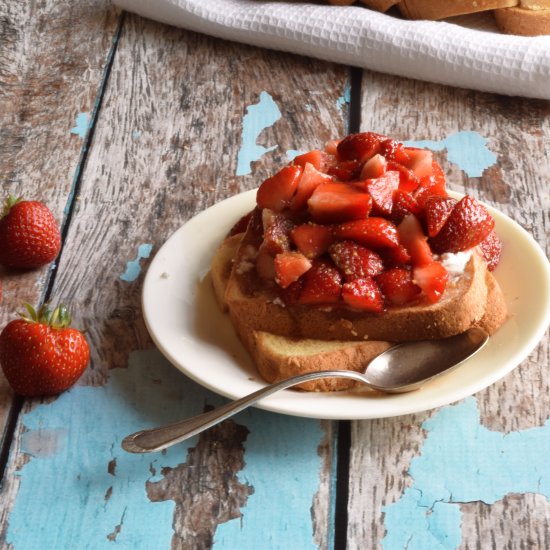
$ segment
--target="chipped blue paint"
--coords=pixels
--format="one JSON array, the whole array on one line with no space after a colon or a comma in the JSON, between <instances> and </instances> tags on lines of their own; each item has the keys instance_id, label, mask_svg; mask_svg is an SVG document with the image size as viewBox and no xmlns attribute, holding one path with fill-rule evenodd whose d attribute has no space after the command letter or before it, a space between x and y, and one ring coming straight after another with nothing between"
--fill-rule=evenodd
<instances>
[{"instance_id":1,"label":"chipped blue paint","mask_svg":"<svg viewBox=\"0 0 550 550\"><path fill-rule=\"evenodd\" d=\"M313 110L313 106L310 104L305 104L305 110L309 112L312 112Z\"/></svg>"},{"instance_id":2,"label":"chipped blue paint","mask_svg":"<svg viewBox=\"0 0 550 550\"><path fill-rule=\"evenodd\" d=\"M133 131L132 134L131 133L133 139L139 139L141 136L141 132L139 131Z\"/></svg>"},{"instance_id":3,"label":"chipped blue paint","mask_svg":"<svg viewBox=\"0 0 550 550\"><path fill-rule=\"evenodd\" d=\"M260 548L295 548L303 550L318 548L313 539L313 527L309 511L313 504L313 498L319 486L322 463L317 450L323 439L324 434L318 421L270 414L262 411L251 410L240 415L237 421L249 427L250 433L245 443L245 455L246 465L238 477L242 483L247 483L254 487L254 493L248 497L247 506L242 511L243 517L218 526L214 539L214 550L224 548L238 548L242 550L256 550Z\"/></svg>"},{"instance_id":4,"label":"chipped blue paint","mask_svg":"<svg viewBox=\"0 0 550 550\"><path fill-rule=\"evenodd\" d=\"M152 250L153 244L143 244L139 246L137 258L128 262L127 261L127 266L125 271L119 278L124 281L128 282L132 282L136 280L139 275L141 271L140 260L149 257Z\"/></svg>"},{"instance_id":5,"label":"chipped blue paint","mask_svg":"<svg viewBox=\"0 0 550 550\"><path fill-rule=\"evenodd\" d=\"M289 162L293 160L299 155L303 154L303 151L301 151L289 149L289 150L286 151L286 156L289 161Z\"/></svg>"},{"instance_id":6,"label":"chipped blue paint","mask_svg":"<svg viewBox=\"0 0 550 550\"><path fill-rule=\"evenodd\" d=\"M480 424L480 416L476 400L472 396L459 404L441 409L431 418L424 422L423 427L427 432L421 455L413 458L408 472L413 481L412 486L406 489L398 501L384 508L387 535L383 540L383 547L388 550L403 548L410 550L438 549L443 550L455 550L461 543L461 514L460 503L481 502L491 505L511 493L538 493L550 500L550 469L547 464L550 453L550 419L543 426L505 434L491 431Z\"/></svg>"},{"instance_id":7,"label":"chipped blue paint","mask_svg":"<svg viewBox=\"0 0 550 550\"><path fill-rule=\"evenodd\" d=\"M351 87L350 83L346 83L345 87L344 88L343 95L338 98L336 102L337 108L342 109L345 105L350 103L351 99Z\"/></svg>"},{"instance_id":8,"label":"chipped blue paint","mask_svg":"<svg viewBox=\"0 0 550 550\"><path fill-rule=\"evenodd\" d=\"M50 403L40 404L21 418L26 430L21 440L22 451L29 454L29 460L13 474L19 478L19 490L8 518L6 542L16 548L76 548L100 550L114 548L170 548L173 530L174 501L150 502L146 492L146 483L163 480L162 468L173 468L185 462L188 452L197 442L197 437L158 454L136 455L123 452L119 445L124 436L138 429L170 422L202 412L206 403L216 406L225 400L200 387L182 375L155 350L131 352L128 369L113 369L105 386L99 387L76 386ZM281 548L314 548L311 508L314 496L318 488L321 463L317 450L324 436L319 421L288 417L253 409L237 415L236 422L247 426L250 431L245 446L246 467L239 475L241 483L250 483L255 490L242 510L243 517L218 526L214 537L216 549Z\"/></svg>"},{"instance_id":9,"label":"chipped blue paint","mask_svg":"<svg viewBox=\"0 0 550 550\"><path fill-rule=\"evenodd\" d=\"M81 138L85 138L88 131L90 127L91 117L90 113L86 112L82 112L77 115L76 120L76 125L69 131L73 134L77 135Z\"/></svg>"},{"instance_id":10,"label":"chipped blue paint","mask_svg":"<svg viewBox=\"0 0 550 550\"><path fill-rule=\"evenodd\" d=\"M122 451L120 444L123 436L144 427L172 421L201 411L204 403L204 393L189 390L190 382L175 369L156 350L131 353L128 369L114 369L107 384L102 387L75 387L51 403L39 405L30 412L23 415L22 422L28 431L22 439L22 450L32 457L15 475L20 478L20 486L9 518L6 542L17 549L54 548L113 549L113 543L107 537L112 534L119 548L170 548L174 507L173 501L151 503L146 496L145 483L158 477L162 467L174 467L183 460L189 447L196 439L168 450L165 454L133 455ZM108 464L116 459L115 476L108 472ZM36 449L54 449L47 452Z\"/></svg>"},{"instance_id":11,"label":"chipped blue paint","mask_svg":"<svg viewBox=\"0 0 550 550\"><path fill-rule=\"evenodd\" d=\"M247 107L246 112L243 118L242 140L242 144L238 154L238 163L236 173L237 176L251 174L251 163L257 161L265 154L277 148L277 145L266 147L257 144L256 142L262 131L266 128L272 126L275 122L281 118L281 113L277 105L269 93L262 91L259 97L259 103Z\"/></svg>"},{"instance_id":12,"label":"chipped blue paint","mask_svg":"<svg viewBox=\"0 0 550 550\"><path fill-rule=\"evenodd\" d=\"M434 151L440 151L447 148L447 159L451 162L458 165L469 177L481 177L484 170L495 164L497 157L487 146L488 140L475 131L460 131L440 141L425 140L404 142L406 146L424 148L430 149Z\"/></svg>"}]
</instances>

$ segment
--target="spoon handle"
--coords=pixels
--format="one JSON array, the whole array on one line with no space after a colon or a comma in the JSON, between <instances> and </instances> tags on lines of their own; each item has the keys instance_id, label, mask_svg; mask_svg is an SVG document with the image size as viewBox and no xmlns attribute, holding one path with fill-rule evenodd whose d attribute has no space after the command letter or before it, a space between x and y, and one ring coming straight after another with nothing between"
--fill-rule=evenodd
<instances>
[{"instance_id":1,"label":"spoon handle","mask_svg":"<svg viewBox=\"0 0 550 550\"><path fill-rule=\"evenodd\" d=\"M122 448L128 452L141 453L160 451L185 440L206 430L245 409L263 398L301 383L318 379L329 377L350 378L368 385L368 383L362 374L354 371L319 371L296 376L262 388L253 393L209 411L173 424L139 431L126 437L122 442Z\"/></svg>"}]
</instances>

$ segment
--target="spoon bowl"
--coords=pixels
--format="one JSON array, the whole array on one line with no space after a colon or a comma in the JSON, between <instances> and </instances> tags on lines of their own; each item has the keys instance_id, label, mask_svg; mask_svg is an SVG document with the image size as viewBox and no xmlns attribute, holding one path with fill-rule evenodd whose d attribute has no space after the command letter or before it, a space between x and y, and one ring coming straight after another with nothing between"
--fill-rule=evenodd
<instances>
[{"instance_id":1,"label":"spoon bowl","mask_svg":"<svg viewBox=\"0 0 550 550\"><path fill-rule=\"evenodd\" d=\"M428 382L455 369L482 348L489 338L485 331L474 327L463 333L442 340L405 342L395 345L373 359L365 368L365 373L341 370L312 372L290 378L264 387L251 394L207 412L170 425L140 431L126 437L122 442L123 450L134 453L142 453L160 451L202 432L245 409L265 397L308 381L332 377L353 379L373 389L386 393L403 393L416 390Z\"/></svg>"}]
</instances>

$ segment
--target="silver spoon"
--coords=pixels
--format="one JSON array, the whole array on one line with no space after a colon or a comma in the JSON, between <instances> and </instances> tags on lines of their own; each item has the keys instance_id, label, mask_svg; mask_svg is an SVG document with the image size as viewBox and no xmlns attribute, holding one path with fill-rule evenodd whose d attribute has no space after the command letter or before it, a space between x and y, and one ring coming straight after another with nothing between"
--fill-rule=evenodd
<instances>
[{"instance_id":1,"label":"silver spoon","mask_svg":"<svg viewBox=\"0 0 550 550\"><path fill-rule=\"evenodd\" d=\"M441 340L407 342L395 345L376 357L369 363L365 373L350 371L329 371L313 372L293 377L260 389L253 393L209 411L179 422L161 427L143 430L127 436L122 442L122 448L131 453L142 453L160 451L200 433L234 415L263 398L301 383L327 377L349 378L360 382L373 389L386 393L401 393L413 391L434 378L451 371L482 348L489 336L480 328L471 328L466 332Z\"/></svg>"}]
</instances>

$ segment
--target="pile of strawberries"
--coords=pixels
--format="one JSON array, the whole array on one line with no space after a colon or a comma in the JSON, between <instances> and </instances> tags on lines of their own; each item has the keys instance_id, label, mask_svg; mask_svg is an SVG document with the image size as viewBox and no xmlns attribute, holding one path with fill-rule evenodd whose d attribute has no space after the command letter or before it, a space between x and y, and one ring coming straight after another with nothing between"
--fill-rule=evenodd
<instances>
[{"instance_id":1,"label":"pile of strawberries","mask_svg":"<svg viewBox=\"0 0 550 550\"><path fill-rule=\"evenodd\" d=\"M342 305L365 311L381 313L385 308L420 303L434 303L440 299L448 282L448 273L439 260L440 254L470 250L477 246L486 259L489 269L495 269L500 257L501 243L494 231L494 220L484 206L468 195L458 201L447 194L444 173L429 151L408 147L383 135L367 132L351 135L338 142L330 142L324 151L314 150L296 157L293 162L262 183L257 193L257 204L262 213L263 240L256 261L256 270L261 278L275 281L281 290L281 297L288 305L297 304L321 306Z\"/></svg>"},{"instance_id":2,"label":"pile of strawberries","mask_svg":"<svg viewBox=\"0 0 550 550\"><path fill-rule=\"evenodd\" d=\"M70 327L71 317L66 307L61 305L52 310L44 305L37 311L26 303L26 313L6 325L0 334L0 365L13 390L22 396L39 396L57 394L72 386L85 370L89 360L89 347L85 337L80 331ZM25 270L45 266L56 259L61 249L61 234L55 218L47 206L39 201L27 201L9 196L0 215L0 264L10 269Z\"/></svg>"}]
</instances>

